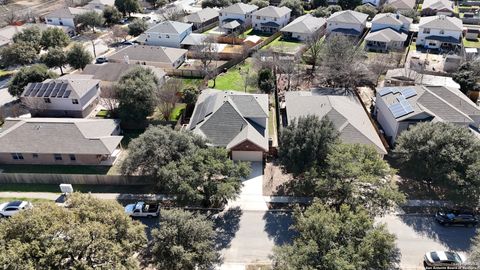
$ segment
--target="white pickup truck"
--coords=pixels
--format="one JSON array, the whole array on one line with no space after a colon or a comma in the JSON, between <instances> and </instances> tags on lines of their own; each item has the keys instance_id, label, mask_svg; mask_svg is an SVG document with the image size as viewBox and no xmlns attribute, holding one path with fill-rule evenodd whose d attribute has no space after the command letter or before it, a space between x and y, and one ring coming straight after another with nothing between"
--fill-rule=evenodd
<instances>
[{"instance_id":1,"label":"white pickup truck","mask_svg":"<svg viewBox=\"0 0 480 270\"><path fill-rule=\"evenodd\" d=\"M138 202L134 204L129 204L125 207L125 211L129 216L134 217L157 217L159 214L160 209L158 204L148 204L144 202Z\"/></svg>"}]
</instances>

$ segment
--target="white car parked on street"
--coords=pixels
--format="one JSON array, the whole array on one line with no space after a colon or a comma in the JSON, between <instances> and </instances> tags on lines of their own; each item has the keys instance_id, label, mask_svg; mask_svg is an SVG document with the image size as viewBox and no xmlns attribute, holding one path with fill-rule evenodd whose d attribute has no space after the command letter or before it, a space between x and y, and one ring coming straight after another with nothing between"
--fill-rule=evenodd
<instances>
[{"instance_id":1,"label":"white car parked on street","mask_svg":"<svg viewBox=\"0 0 480 270\"><path fill-rule=\"evenodd\" d=\"M33 207L31 203L27 201L13 201L9 202L0 204L0 218L3 217L9 217L17 213L22 210L29 209Z\"/></svg>"}]
</instances>

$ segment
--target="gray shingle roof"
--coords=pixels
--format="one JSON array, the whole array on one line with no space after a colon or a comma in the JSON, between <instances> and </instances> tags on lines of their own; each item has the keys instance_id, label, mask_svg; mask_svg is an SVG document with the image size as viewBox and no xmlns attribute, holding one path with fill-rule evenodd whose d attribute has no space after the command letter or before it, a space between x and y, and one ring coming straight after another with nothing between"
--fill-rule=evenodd
<instances>
[{"instance_id":1,"label":"gray shingle roof","mask_svg":"<svg viewBox=\"0 0 480 270\"><path fill-rule=\"evenodd\" d=\"M400 41L405 42L408 36L404 33L400 33L390 28L386 28L381 30L373 32L368 33L366 37L365 36L365 40L370 41L389 42L396 41Z\"/></svg>"},{"instance_id":2,"label":"gray shingle roof","mask_svg":"<svg viewBox=\"0 0 480 270\"><path fill-rule=\"evenodd\" d=\"M111 82L115 82L119 80L123 75L132 69L140 65L135 64L119 63L106 63L101 65L93 64L88 64L81 73L84 74L92 75L94 79L97 79L102 81ZM165 73L163 69L155 67L142 65L141 67L144 67L152 69L158 77L164 77Z\"/></svg>"},{"instance_id":3,"label":"gray shingle roof","mask_svg":"<svg viewBox=\"0 0 480 270\"><path fill-rule=\"evenodd\" d=\"M202 92L198 99L189 124L189 130L190 130L207 138L214 146L223 146L229 149L247 140L268 151L267 128L254 122L259 120L268 118L268 95L260 94L247 94L239 92L227 91L220 91L212 89L207 89Z\"/></svg>"},{"instance_id":4,"label":"gray shingle roof","mask_svg":"<svg viewBox=\"0 0 480 270\"><path fill-rule=\"evenodd\" d=\"M376 24L383 24L395 26L403 26L404 24L408 24L412 23L413 19L409 18L406 17L400 14L386 13L380 13L375 16L372 20L372 26Z\"/></svg>"},{"instance_id":5,"label":"gray shingle roof","mask_svg":"<svg viewBox=\"0 0 480 270\"><path fill-rule=\"evenodd\" d=\"M291 10L290 8L283 6L284 7L268 6L254 12L252 15L255 16L262 16L278 18L282 17L288 14L290 14Z\"/></svg>"},{"instance_id":6,"label":"gray shingle roof","mask_svg":"<svg viewBox=\"0 0 480 270\"><path fill-rule=\"evenodd\" d=\"M254 11L258 9L258 6L241 3L238 3L231 5L221 10L220 12L224 13L241 14L245 15L246 14Z\"/></svg>"},{"instance_id":7,"label":"gray shingle roof","mask_svg":"<svg viewBox=\"0 0 480 270\"><path fill-rule=\"evenodd\" d=\"M452 2L448 0L424 0L423 4L422 5L422 10L426 9L437 10L448 10L452 12L454 11L453 2Z\"/></svg>"},{"instance_id":8,"label":"gray shingle roof","mask_svg":"<svg viewBox=\"0 0 480 270\"><path fill-rule=\"evenodd\" d=\"M110 59L120 62L125 60L125 56L129 56L128 57L130 61L146 61L172 64L187 53L187 50L174 48L157 46L137 45L132 45L134 46L129 46L123 49L108 57Z\"/></svg>"},{"instance_id":9,"label":"gray shingle roof","mask_svg":"<svg viewBox=\"0 0 480 270\"><path fill-rule=\"evenodd\" d=\"M386 2L396 8L401 10L412 9L415 7L415 0L390 0Z\"/></svg>"},{"instance_id":10,"label":"gray shingle roof","mask_svg":"<svg viewBox=\"0 0 480 270\"><path fill-rule=\"evenodd\" d=\"M99 84L101 80L91 79L90 77L74 76L64 76L57 79L48 79L40 83L29 83L25 88L21 96L24 97L53 97L74 98L79 99L83 97L89 90Z\"/></svg>"},{"instance_id":11,"label":"gray shingle roof","mask_svg":"<svg viewBox=\"0 0 480 270\"><path fill-rule=\"evenodd\" d=\"M458 18L445 16L443 15L438 15L436 16L421 17L420 19L419 26L420 29L425 28L430 28L448 30L458 31L462 31L463 29L463 22Z\"/></svg>"},{"instance_id":12,"label":"gray shingle roof","mask_svg":"<svg viewBox=\"0 0 480 270\"><path fill-rule=\"evenodd\" d=\"M219 12L216 10L212 8L206 8L194 13L187 16L186 17L186 21L192 23L202 23L213 19L219 16Z\"/></svg>"},{"instance_id":13,"label":"gray shingle roof","mask_svg":"<svg viewBox=\"0 0 480 270\"><path fill-rule=\"evenodd\" d=\"M65 7L61 7L61 8L54 10L47 14L45 17L50 18L73 18L77 15L90 11L91 10L81 8Z\"/></svg>"},{"instance_id":14,"label":"gray shingle roof","mask_svg":"<svg viewBox=\"0 0 480 270\"><path fill-rule=\"evenodd\" d=\"M105 155L112 154L121 141L122 136L112 136L118 125L117 120L105 119L82 119L60 118L17 118L6 120L6 124L0 130L0 153L37 153L52 154L56 153L61 154L100 154Z\"/></svg>"},{"instance_id":15,"label":"gray shingle roof","mask_svg":"<svg viewBox=\"0 0 480 270\"><path fill-rule=\"evenodd\" d=\"M362 13L350 10L345 10L347 11L339 11L332 14L327 20L327 22L350 23L353 24L362 24L366 23L368 16L367 14Z\"/></svg>"},{"instance_id":16,"label":"gray shingle roof","mask_svg":"<svg viewBox=\"0 0 480 270\"><path fill-rule=\"evenodd\" d=\"M326 24L326 19L324 18L317 18L311 15L311 14L307 14L297 18L281 29L282 32L289 32L298 33L311 34L315 32L320 28Z\"/></svg>"},{"instance_id":17,"label":"gray shingle roof","mask_svg":"<svg viewBox=\"0 0 480 270\"><path fill-rule=\"evenodd\" d=\"M175 21L164 21L157 24L144 32L147 33L153 33L174 34L178 34L182 33L186 31L192 27L192 24L188 23L184 23Z\"/></svg>"},{"instance_id":18,"label":"gray shingle roof","mask_svg":"<svg viewBox=\"0 0 480 270\"><path fill-rule=\"evenodd\" d=\"M302 116L315 115L321 118L326 117L333 122L334 125L340 133L341 139L348 143L357 143L371 145L381 154L388 154L368 116L356 97L352 96L324 95L315 92L299 91L295 92L287 92L285 95L286 110L289 123Z\"/></svg>"}]
</instances>

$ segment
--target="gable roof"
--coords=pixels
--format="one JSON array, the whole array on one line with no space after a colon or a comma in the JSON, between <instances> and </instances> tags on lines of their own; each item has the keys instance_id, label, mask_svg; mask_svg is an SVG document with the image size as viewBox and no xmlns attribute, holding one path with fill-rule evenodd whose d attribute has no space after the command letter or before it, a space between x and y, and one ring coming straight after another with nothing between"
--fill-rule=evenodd
<instances>
[{"instance_id":1,"label":"gable roof","mask_svg":"<svg viewBox=\"0 0 480 270\"><path fill-rule=\"evenodd\" d=\"M73 18L77 15L79 15L87 12L91 10L80 8L66 7L62 7L52 11L46 15L45 16L45 17L52 18Z\"/></svg>"},{"instance_id":2,"label":"gable roof","mask_svg":"<svg viewBox=\"0 0 480 270\"><path fill-rule=\"evenodd\" d=\"M368 16L367 14L362 13L350 10L347 10L343 11L339 11L334 13L327 18L327 22L336 22L343 23L358 24L362 24L366 23Z\"/></svg>"},{"instance_id":3,"label":"gable roof","mask_svg":"<svg viewBox=\"0 0 480 270\"><path fill-rule=\"evenodd\" d=\"M311 15L312 14L307 14L297 18L281 29L280 31L285 32L303 33L307 34L311 34L315 32L320 28L326 24L326 19L324 18L317 18Z\"/></svg>"},{"instance_id":4,"label":"gable roof","mask_svg":"<svg viewBox=\"0 0 480 270\"><path fill-rule=\"evenodd\" d=\"M460 85L454 81L451 77L430 75L428 74L419 74L415 71L407 68L398 68L396 69L392 69L388 70L385 76L385 81L392 80L409 81L413 83L421 85L434 86L444 86L457 89L460 89Z\"/></svg>"},{"instance_id":5,"label":"gable roof","mask_svg":"<svg viewBox=\"0 0 480 270\"><path fill-rule=\"evenodd\" d=\"M192 23L202 23L210 20L215 18L219 16L219 12L216 10L212 8L205 8L195 13L186 16L186 21Z\"/></svg>"},{"instance_id":6,"label":"gable roof","mask_svg":"<svg viewBox=\"0 0 480 270\"><path fill-rule=\"evenodd\" d=\"M403 26L404 24L408 24L412 23L413 19L404 16L400 14L386 13L380 13L375 16L372 20L372 25L377 24L383 24L397 26Z\"/></svg>"},{"instance_id":7,"label":"gable roof","mask_svg":"<svg viewBox=\"0 0 480 270\"><path fill-rule=\"evenodd\" d=\"M236 3L220 10L220 12L225 13L241 14L246 15L244 14L250 13L258 9L258 6L254 5L247 4L241 3Z\"/></svg>"},{"instance_id":8,"label":"gable roof","mask_svg":"<svg viewBox=\"0 0 480 270\"><path fill-rule=\"evenodd\" d=\"M207 34L195 33L191 33L188 35L182 40L181 45L201 45L208 37L208 35Z\"/></svg>"},{"instance_id":9,"label":"gable roof","mask_svg":"<svg viewBox=\"0 0 480 270\"><path fill-rule=\"evenodd\" d=\"M289 124L302 116L315 115L321 118L326 117L332 122L340 134L340 138L347 143L357 143L370 145L374 146L378 153L383 154L388 154L381 140L370 119L362 106L355 96L326 95L322 95L318 92L314 91L296 91L294 92L286 92L285 97L286 111Z\"/></svg>"},{"instance_id":10,"label":"gable roof","mask_svg":"<svg viewBox=\"0 0 480 270\"><path fill-rule=\"evenodd\" d=\"M402 41L402 42L406 41L407 37L408 36L404 33L400 33L390 28L386 28L378 31L368 33L366 37L365 36L365 40L370 41L388 42L397 41Z\"/></svg>"},{"instance_id":11,"label":"gable roof","mask_svg":"<svg viewBox=\"0 0 480 270\"><path fill-rule=\"evenodd\" d=\"M461 20L459 18L446 16L444 15L439 15L435 16L431 16L425 17L420 17L419 28L431 28L447 30L459 31L463 31L463 24Z\"/></svg>"},{"instance_id":12,"label":"gable roof","mask_svg":"<svg viewBox=\"0 0 480 270\"><path fill-rule=\"evenodd\" d=\"M92 78L95 79L108 82L116 82L126 73L132 69L140 65L135 64L119 63L106 63L101 65L93 64L89 64L85 67L81 73L84 74L92 75ZM142 65L141 67L146 67L154 71L157 77L164 77L166 73L165 73L163 69L155 67Z\"/></svg>"},{"instance_id":13,"label":"gable roof","mask_svg":"<svg viewBox=\"0 0 480 270\"><path fill-rule=\"evenodd\" d=\"M175 21L164 21L157 24L145 31L145 33L154 33L175 34L180 34L192 28L192 24L179 22Z\"/></svg>"},{"instance_id":14,"label":"gable roof","mask_svg":"<svg viewBox=\"0 0 480 270\"><path fill-rule=\"evenodd\" d=\"M291 10L290 8L283 6L284 7L268 6L254 12L252 15L257 16L262 16L278 18L282 17L288 14L290 14Z\"/></svg>"},{"instance_id":15,"label":"gable roof","mask_svg":"<svg viewBox=\"0 0 480 270\"><path fill-rule=\"evenodd\" d=\"M415 6L415 0L388 0L387 3L400 10L413 9Z\"/></svg>"},{"instance_id":16,"label":"gable roof","mask_svg":"<svg viewBox=\"0 0 480 270\"><path fill-rule=\"evenodd\" d=\"M457 89L443 86L406 86L402 87L384 87L379 89L377 93L377 98L381 98L389 106L396 104L404 98L411 108L411 112L405 114L401 114L395 118L397 122L405 120L420 114L425 113L434 117L434 121L442 121L454 123L462 123L471 124L476 121L471 117L478 118L480 115L480 109L473 102ZM401 91L413 91L416 95L406 96ZM393 114L389 109L389 112L383 112Z\"/></svg>"},{"instance_id":17,"label":"gable roof","mask_svg":"<svg viewBox=\"0 0 480 270\"><path fill-rule=\"evenodd\" d=\"M167 63L172 64L180 58L187 53L187 50L174 48L157 46L137 45L133 45L125 48L107 57L120 62L125 60L125 57L128 56L128 59L132 61L147 61L152 62Z\"/></svg>"},{"instance_id":18,"label":"gable roof","mask_svg":"<svg viewBox=\"0 0 480 270\"><path fill-rule=\"evenodd\" d=\"M61 98L74 98L79 99L86 95L89 90L98 85L100 81L95 79L91 79L91 77L81 77L63 76L56 79L48 79L42 82L36 83L29 83L25 88L20 97Z\"/></svg>"},{"instance_id":19,"label":"gable roof","mask_svg":"<svg viewBox=\"0 0 480 270\"><path fill-rule=\"evenodd\" d=\"M268 137L267 128L255 123L256 119L266 119L268 116L268 96L264 94L247 94L239 92L227 91L220 91L212 89L207 89L202 92L198 99L190 121L188 129L207 138L213 146L223 146L229 149L247 140L253 143L266 151L268 150Z\"/></svg>"},{"instance_id":20,"label":"gable roof","mask_svg":"<svg viewBox=\"0 0 480 270\"><path fill-rule=\"evenodd\" d=\"M90 119L68 118L16 118L12 119L7 119L4 126L0 128L0 152L5 153L20 153L71 154L79 154L108 155L113 153L123 137L112 135L118 126L118 121L111 119Z\"/></svg>"},{"instance_id":21,"label":"gable roof","mask_svg":"<svg viewBox=\"0 0 480 270\"><path fill-rule=\"evenodd\" d=\"M454 12L453 4L454 3L448 0L424 0L423 4L422 5L422 10L428 9L435 10L447 10L453 12Z\"/></svg>"}]
</instances>

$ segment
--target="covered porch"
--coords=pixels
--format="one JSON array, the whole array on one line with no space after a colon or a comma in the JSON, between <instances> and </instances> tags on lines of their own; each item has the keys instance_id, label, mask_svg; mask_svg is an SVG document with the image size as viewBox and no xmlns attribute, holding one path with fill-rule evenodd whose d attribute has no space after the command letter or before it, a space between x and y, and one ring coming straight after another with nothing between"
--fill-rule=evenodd
<instances>
[{"instance_id":1,"label":"covered porch","mask_svg":"<svg viewBox=\"0 0 480 270\"><path fill-rule=\"evenodd\" d=\"M429 36L425 38L425 47L429 49L436 49L450 51L454 51L460 47L461 45L461 40L450 36Z\"/></svg>"}]
</instances>

